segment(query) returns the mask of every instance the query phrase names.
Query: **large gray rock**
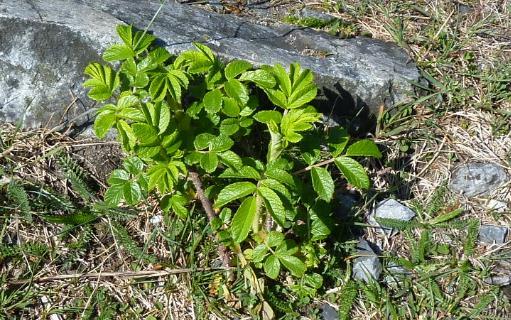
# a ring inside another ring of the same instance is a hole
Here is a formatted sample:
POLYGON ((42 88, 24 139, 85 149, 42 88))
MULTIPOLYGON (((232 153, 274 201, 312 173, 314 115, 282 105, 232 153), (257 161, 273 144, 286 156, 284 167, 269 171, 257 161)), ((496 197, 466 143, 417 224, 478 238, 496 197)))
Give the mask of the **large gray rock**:
POLYGON ((91 104, 86 98, 85 91, 82 86, 84 68, 89 62, 100 59, 100 53, 109 43, 113 43, 116 38, 113 26, 121 22, 110 15, 70 1, 39 1, 7 0, 0 3, 0 119, 9 122, 22 122, 25 127, 34 127, 61 122, 63 116, 72 118, 75 114, 84 112, 91 104), (73 99, 72 94, 81 99, 66 111, 73 99))
POLYGON ((358 257, 354 261, 352 270, 354 279, 364 281, 367 283, 371 281, 378 280, 382 272, 383 267, 376 252, 371 248, 370 244, 366 240, 360 239, 357 245, 357 253, 358 257))
POLYGON ((487 194, 494 190, 502 184, 508 181, 508 176, 505 170, 501 166, 491 163, 468 163, 458 167, 454 172, 453 171, 450 187, 454 192, 460 193, 468 197, 487 194))
MULTIPOLYGON (((69 114, 80 113, 91 105, 81 85, 83 78, 83 69, 88 62, 100 59, 100 53, 109 45, 117 40, 114 34, 115 26, 123 22, 143 28, 147 25, 159 7, 159 1, 101 0, 5 0, 0 2, 0 71, 0 119, 11 121, 25 119, 25 125, 32 127, 61 121, 62 114, 71 101, 70 89, 80 102, 69 109, 69 114)), ((404 51, 394 45, 375 40, 362 38, 343 40, 322 33, 285 26, 273 28, 253 24, 234 16, 211 13, 192 7, 168 1, 149 29, 161 39, 161 43, 174 54, 190 48, 193 40, 207 43, 224 59, 240 58, 250 61, 257 65, 279 63, 287 65, 296 61, 315 72, 320 86, 325 89, 324 107, 335 109, 340 114, 351 113, 363 107, 375 111, 382 105, 389 107, 408 100, 408 95, 414 90, 411 82, 419 80, 418 70, 404 51)))

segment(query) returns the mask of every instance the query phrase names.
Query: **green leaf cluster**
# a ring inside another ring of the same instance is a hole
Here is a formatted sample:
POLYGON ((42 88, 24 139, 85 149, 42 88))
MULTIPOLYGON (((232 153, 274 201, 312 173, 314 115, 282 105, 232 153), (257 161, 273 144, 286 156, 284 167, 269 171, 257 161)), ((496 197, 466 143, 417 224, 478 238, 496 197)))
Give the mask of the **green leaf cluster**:
POLYGON ((154 44, 155 37, 128 26, 118 26, 117 31, 122 41, 106 50, 102 57, 108 64, 91 63, 84 71, 90 78, 83 84, 90 89, 89 98, 104 102, 98 113, 93 127, 97 136, 103 139, 112 129, 127 155, 121 168, 114 170, 108 180, 109 188, 105 195, 105 202, 111 206, 139 204, 152 192, 160 197, 160 205, 164 211, 187 220, 196 190, 188 178, 190 172, 198 173, 207 196, 221 217, 211 221, 211 227, 225 245, 243 253, 242 264, 253 264, 274 280, 286 272, 303 280, 297 291, 315 292, 321 284, 321 276, 307 273, 308 269, 316 268, 322 256, 319 243, 329 236, 335 226, 332 216, 336 186, 344 180, 359 189, 369 189, 370 181, 365 169, 356 159, 382 156, 371 139, 351 142, 346 130, 338 126, 326 132, 320 125, 321 114, 312 105, 318 91, 311 71, 294 62, 287 69, 280 65, 256 67, 246 61, 236 60, 224 63, 204 44, 194 43, 193 47, 176 56, 154 44))

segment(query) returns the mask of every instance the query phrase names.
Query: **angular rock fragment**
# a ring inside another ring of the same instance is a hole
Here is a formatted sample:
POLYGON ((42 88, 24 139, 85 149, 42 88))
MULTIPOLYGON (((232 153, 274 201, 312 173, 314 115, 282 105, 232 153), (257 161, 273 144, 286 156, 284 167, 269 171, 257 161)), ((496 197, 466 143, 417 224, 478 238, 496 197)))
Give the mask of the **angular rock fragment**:
POLYGON ((366 240, 361 239, 357 245, 357 253, 358 257, 354 260, 352 272, 353 272, 353 279, 358 280, 365 281, 366 283, 372 280, 378 280, 381 274, 382 270, 382 265, 377 254, 366 240))
POLYGON ((486 244, 501 244, 505 242, 508 231, 508 227, 489 225, 481 225, 479 229, 479 241, 486 244))
POLYGON ((380 230, 389 236, 393 234, 395 230, 391 228, 382 227, 376 220, 376 218, 389 219, 399 220, 404 221, 409 221, 415 217, 416 213, 406 206, 402 204, 396 200, 392 199, 387 199, 378 203, 369 216, 368 219, 369 224, 379 227, 379 231, 380 230))
POLYGON ((324 303, 321 307, 322 313, 321 311, 322 319, 325 320, 335 320, 339 319, 339 316, 337 310, 327 303, 324 303))
POLYGON ((504 286, 509 285, 511 284, 511 276, 509 275, 498 275, 500 276, 495 275, 484 279, 483 281, 488 284, 500 286, 504 286))
POLYGON ((508 206, 506 202, 501 201, 493 199, 490 199, 487 204, 486 207, 490 210, 500 213, 502 213, 508 210, 508 206))
POLYGON ((450 185, 450 189, 455 192, 462 194, 465 196, 470 197, 487 194, 499 187, 502 184, 510 180, 509 179, 506 171, 499 165, 492 163, 467 163, 455 169, 453 173, 450 185))

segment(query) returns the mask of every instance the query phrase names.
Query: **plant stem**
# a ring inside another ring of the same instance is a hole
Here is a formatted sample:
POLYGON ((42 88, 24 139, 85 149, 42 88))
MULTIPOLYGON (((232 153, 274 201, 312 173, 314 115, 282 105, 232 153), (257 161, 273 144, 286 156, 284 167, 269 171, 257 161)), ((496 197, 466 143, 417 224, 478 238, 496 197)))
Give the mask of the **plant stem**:
MULTIPOLYGON (((202 187, 202 183, 197 172, 189 171, 189 179, 195 187, 197 196, 207 216, 210 224, 216 216, 216 214, 212 207, 211 202, 205 195, 202 187)), ((222 261, 223 267, 228 268, 230 267, 230 255, 227 249, 223 244, 219 244, 218 253, 222 261)))
POLYGON ((311 170, 312 168, 319 167, 329 164, 335 161, 335 158, 332 158, 312 165, 308 166, 293 173, 295 175, 303 173, 311 170))

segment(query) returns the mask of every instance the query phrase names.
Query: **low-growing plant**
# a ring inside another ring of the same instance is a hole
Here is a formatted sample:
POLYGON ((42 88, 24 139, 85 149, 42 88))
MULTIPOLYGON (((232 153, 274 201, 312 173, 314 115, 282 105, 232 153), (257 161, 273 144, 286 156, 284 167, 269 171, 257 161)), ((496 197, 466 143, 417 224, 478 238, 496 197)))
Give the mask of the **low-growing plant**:
POLYGON ((235 60, 224 64, 206 45, 194 43, 195 49, 173 56, 166 49, 154 45, 155 36, 122 24, 116 29, 123 43, 113 45, 104 52, 103 59, 111 64, 92 63, 84 69, 89 78, 83 85, 90 88, 89 98, 106 103, 98 111, 94 126, 95 134, 103 139, 113 127, 124 150, 128 155, 121 168, 114 170, 108 180, 109 188, 105 194, 105 201, 114 207, 120 204, 136 205, 151 193, 159 196, 161 209, 187 219, 191 201, 199 200, 222 247, 219 251, 225 264, 229 264, 229 249, 236 254, 240 265, 247 268, 254 266, 263 270, 269 278, 276 279, 285 271, 300 279, 296 291, 313 294, 322 285, 321 275, 305 271, 315 269, 324 254, 321 243, 330 233, 335 224, 331 216, 335 186, 346 182, 363 191, 371 186, 364 167, 353 157, 381 157, 378 147, 370 139, 351 142, 346 131, 340 127, 325 129, 320 124, 321 114, 311 104, 317 94, 313 73, 294 62, 287 70, 281 65, 255 67, 247 61, 235 60))

